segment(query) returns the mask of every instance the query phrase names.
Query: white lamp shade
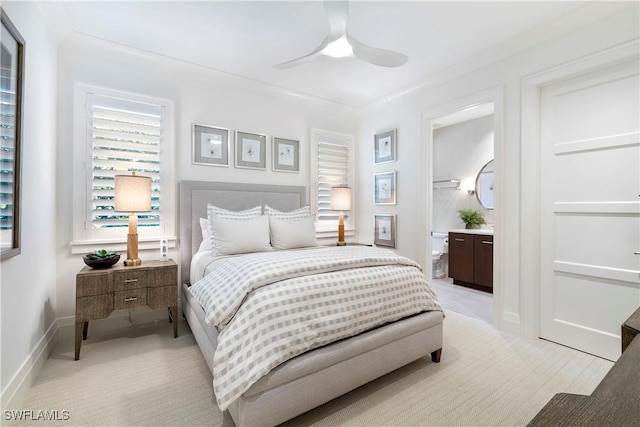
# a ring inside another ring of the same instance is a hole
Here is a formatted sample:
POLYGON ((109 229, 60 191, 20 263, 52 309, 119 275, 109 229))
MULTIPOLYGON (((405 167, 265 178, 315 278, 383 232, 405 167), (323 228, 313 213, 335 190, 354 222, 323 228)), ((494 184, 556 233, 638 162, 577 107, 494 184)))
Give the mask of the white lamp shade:
POLYGON ((333 187, 331 190, 331 210, 346 211, 351 210, 351 189, 348 187, 333 187))
POLYGON ((115 211, 130 212, 147 212, 151 210, 151 178, 142 176, 132 175, 115 175, 115 211))

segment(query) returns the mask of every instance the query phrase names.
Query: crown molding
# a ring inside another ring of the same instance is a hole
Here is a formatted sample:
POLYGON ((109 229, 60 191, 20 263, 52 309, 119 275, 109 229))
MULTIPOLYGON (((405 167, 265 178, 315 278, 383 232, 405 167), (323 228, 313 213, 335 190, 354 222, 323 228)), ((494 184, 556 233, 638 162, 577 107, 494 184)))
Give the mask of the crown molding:
POLYGON ((182 73, 214 83, 281 99, 286 102, 299 103, 305 105, 313 105, 319 108, 340 108, 347 114, 359 115, 359 108, 331 100, 296 91, 218 70, 213 68, 136 48, 77 32, 71 32, 60 42, 60 47, 90 55, 94 55, 119 61, 127 62, 141 68, 156 72, 160 70, 171 73, 182 73))
POLYGON ((598 21, 608 18, 612 15, 626 10, 635 9, 635 14, 638 15, 638 4, 634 2, 605 2, 601 1, 588 4, 572 13, 556 19, 537 28, 512 39, 508 42, 433 73, 415 83, 360 107, 362 109, 384 104, 423 89, 439 85, 455 79, 472 72, 498 62, 523 53, 543 44, 598 21))

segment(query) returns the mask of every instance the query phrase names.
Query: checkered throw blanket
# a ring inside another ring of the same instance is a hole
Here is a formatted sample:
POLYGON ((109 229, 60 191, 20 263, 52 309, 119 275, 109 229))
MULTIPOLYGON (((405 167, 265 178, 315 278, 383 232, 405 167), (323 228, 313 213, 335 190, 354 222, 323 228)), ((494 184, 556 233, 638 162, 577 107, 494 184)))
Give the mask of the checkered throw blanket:
POLYGON ((214 391, 220 408, 224 410, 253 384, 278 365, 302 353, 423 311, 442 310, 418 264, 387 249, 348 246, 344 247, 325 247, 301 251, 287 251, 249 254, 228 259, 209 275, 190 287, 190 291, 205 310, 207 323, 214 325, 220 330, 217 349, 214 354, 214 391))

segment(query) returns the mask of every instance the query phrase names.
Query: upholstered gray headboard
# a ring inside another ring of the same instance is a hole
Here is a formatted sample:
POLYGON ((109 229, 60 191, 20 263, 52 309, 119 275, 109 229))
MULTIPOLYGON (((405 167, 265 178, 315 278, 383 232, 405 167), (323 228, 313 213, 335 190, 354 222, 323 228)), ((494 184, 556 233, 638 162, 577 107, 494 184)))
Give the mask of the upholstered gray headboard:
POLYGON ((302 186, 290 186, 228 183, 200 181, 181 181, 179 185, 179 198, 180 202, 179 221, 179 241, 181 266, 181 283, 189 282, 190 264, 191 258, 197 251, 202 240, 201 228, 199 222, 199 218, 207 218, 207 204, 209 203, 222 208, 232 210, 242 210, 265 204, 282 211, 294 210, 307 204, 307 188, 302 186))

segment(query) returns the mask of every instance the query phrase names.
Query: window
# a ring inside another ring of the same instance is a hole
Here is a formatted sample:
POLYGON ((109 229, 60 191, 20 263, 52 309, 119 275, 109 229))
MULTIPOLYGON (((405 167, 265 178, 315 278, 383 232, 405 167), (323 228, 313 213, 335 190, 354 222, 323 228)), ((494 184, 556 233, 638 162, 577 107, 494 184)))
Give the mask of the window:
MULTIPOLYGON (((311 164, 311 208, 317 214, 316 230, 320 236, 331 236, 337 234, 339 212, 331 210, 331 188, 343 185, 351 187, 353 198, 354 172, 354 138, 350 135, 316 129, 312 129, 311 134, 312 147, 311 164)), ((344 213, 346 234, 352 234, 355 227, 353 203, 352 210, 344 213)))
POLYGON ((143 240, 156 241, 160 238, 174 235, 173 220, 170 216, 175 200, 173 180, 173 105, 168 101, 79 84, 76 90, 76 128, 75 157, 87 167, 77 169, 74 193, 77 197, 74 245, 122 242, 126 240, 128 213, 114 211, 114 191, 115 175, 135 173, 152 179, 152 207, 150 212, 138 214, 138 232, 143 250, 143 240))

